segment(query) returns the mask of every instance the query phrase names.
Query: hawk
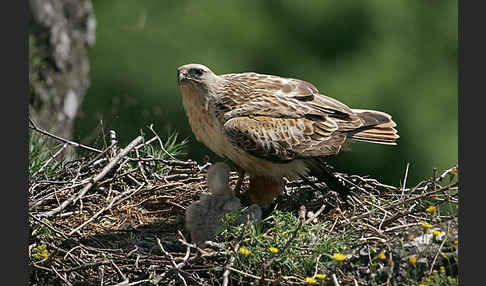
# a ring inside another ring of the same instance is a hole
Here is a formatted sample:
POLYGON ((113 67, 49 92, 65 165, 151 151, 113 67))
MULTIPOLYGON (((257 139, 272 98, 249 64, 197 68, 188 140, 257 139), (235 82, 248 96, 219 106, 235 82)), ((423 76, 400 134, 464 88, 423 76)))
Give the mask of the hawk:
POLYGON ((346 141, 360 141, 383 144, 394 145, 399 137, 395 128, 396 124, 388 114, 379 111, 359 109, 352 109, 339 101, 323 94, 311 83, 301 80, 251 72, 217 75, 204 65, 198 64, 187 64, 178 68, 178 83, 181 90, 183 103, 192 130, 196 138, 219 156, 228 158, 235 164, 240 174, 236 189, 238 193, 245 173, 250 175, 250 183, 248 194, 254 203, 270 203, 277 194, 284 190, 285 182, 284 178, 291 180, 305 177, 309 175, 316 161, 331 155, 337 155, 346 141))

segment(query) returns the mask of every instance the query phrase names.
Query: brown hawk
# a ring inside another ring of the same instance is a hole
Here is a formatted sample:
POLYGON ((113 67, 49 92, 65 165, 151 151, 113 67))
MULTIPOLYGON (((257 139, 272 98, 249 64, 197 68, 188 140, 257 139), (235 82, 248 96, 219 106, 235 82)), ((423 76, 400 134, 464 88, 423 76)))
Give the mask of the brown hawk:
POLYGON ((314 159, 337 154, 345 142, 349 140, 395 145, 398 137, 395 123, 388 114, 379 111, 358 109, 351 109, 344 104, 323 94, 312 84, 301 80, 251 72, 217 75, 204 65, 198 64, 187 64, 178 68, 178 83, 182 93, 183 104, 187 114, 191 128, 197 140, 203 142, 207 147, 220 156, 230 158, 240 169, 240 176, 237 186, 238 190, 245 172, 250 175, 250 185, 248 193, 253 202, 271 202, 275 196, 284 189, 284 177, 290 180, 307 176, 312 168, 314 159))

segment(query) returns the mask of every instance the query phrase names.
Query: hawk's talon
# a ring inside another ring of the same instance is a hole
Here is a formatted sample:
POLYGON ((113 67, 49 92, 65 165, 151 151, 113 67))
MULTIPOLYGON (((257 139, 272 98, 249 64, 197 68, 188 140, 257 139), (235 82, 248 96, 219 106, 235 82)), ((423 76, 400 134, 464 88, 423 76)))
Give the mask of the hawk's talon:
POLYGON ((235 196, 240 197, 242 196, 241 188, 242 186, 245 174, 245 171, 240 167, 236 165, 235 164, 235 168, 238 174, 238 179, 235 186, 234 190, 235 196))

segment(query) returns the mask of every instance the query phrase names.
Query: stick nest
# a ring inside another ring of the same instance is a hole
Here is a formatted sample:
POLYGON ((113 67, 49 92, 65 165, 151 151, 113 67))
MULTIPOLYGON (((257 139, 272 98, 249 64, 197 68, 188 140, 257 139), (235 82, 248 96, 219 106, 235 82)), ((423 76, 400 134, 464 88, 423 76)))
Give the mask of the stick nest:
MULTIPOLYGON (((267 261, 262 262, 268 268, 252 273, 234 267, 232 261, 238 254, 239 241, 225 241, 218 238, 206 250, 193 245, 184 229, 184 209, 207 190, 206 173, 210 163, 202 164, 192 161, 178 160, 168 155, 155 157, 144 151, 150 146, 159 144, 165 150, 158 136, 146 141, 140 135, 122 150, 114 142, 103 150, 88 150, 86 156, 60 164, 52 176, 47 177, 37 174, 29 180, 29 264, 31 285, 208 285, 272 282, 276 285, 306 284, 306 277, 276 272, 267 261)), ((322 189, 316 191, 306 181, 287 182, 286 191, 278 196, 274 208, 294 214, 305 224, 329 222, 327 232, 330 236, 340 236, 351 231, 359 234, 352 243, 352 250, 338 268, 330 266, 326 283, 358 283, 366 285, 371 278, 381 284, 399 285, 411 277, 405 273, 411 264, 419 273, 417 277, 425 277, 451 257, 457 258, 457 249, 452 248, 457 240, 457 213, 439 213, 442 206, 457 205, 457 165, 439 174, 435 170, 431 176, 412 188, 388 186, 370 177, 334 173, 351 191, 351 195, 345 203, 322 182, 309 178, 322 189), (435 244, 422 243, 416 239, 430 239, 428 223, 442 229, 442 238, 435 244), (412 253, 419 253, 417 261, 413 263, 412 253), (374 258, 379 252, 384 254, 380 260, 374 258)), ((457 260, 447 267, 448 274, 457 276, 457 260)), ((232 187, 236 183, 237 173, 232 173, 230 179, 232 187)), ((63 147, 75 144, 66 140, 63 147)), ((285 246, 279 245, 282 254, 285 246)))

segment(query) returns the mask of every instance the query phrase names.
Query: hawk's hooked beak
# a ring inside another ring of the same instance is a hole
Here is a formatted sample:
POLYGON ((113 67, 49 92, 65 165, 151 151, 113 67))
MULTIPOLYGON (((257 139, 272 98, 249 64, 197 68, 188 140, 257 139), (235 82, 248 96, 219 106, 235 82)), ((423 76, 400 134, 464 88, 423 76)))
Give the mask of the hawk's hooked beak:
POLYGON ((183 70, 178 70, 178 83, 180 86, 182 82, 185 78, 186 80, 187 71, 183 70))

